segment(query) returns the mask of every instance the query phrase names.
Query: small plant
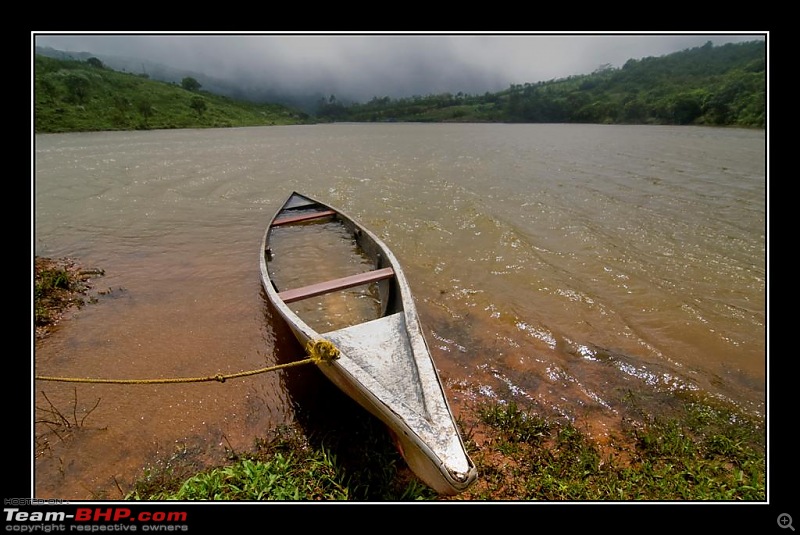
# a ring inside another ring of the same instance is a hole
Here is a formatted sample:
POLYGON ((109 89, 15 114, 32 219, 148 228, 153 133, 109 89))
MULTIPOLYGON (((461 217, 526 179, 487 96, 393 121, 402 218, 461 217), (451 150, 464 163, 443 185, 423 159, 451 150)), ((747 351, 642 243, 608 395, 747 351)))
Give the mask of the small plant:
POLYGON ((765 495, 764 432, 760 422, 710 400, 686 399, 667 417, 642 414, 640 421, 602 448, 589 436, 568 421, 543 419, 532 410, 524 410, 513 403, 482 405, 477 412, 491 437, 474 457, 480 476, 478 484, 457 499, 576 501, 694 500, 699 501, 764 501, 765 495))
MULTIPOLYGON (((168 462, 148 470, 125 498, 129 500, 180 500, 257 501, 279 500, 294 501, 340 500, 373 501, 399 501, 433 499, 435 494, 416 480, 405 480, 400 476, 392 454, 380 448, 363 452, 360 464, 342 462, 325 446, 311 447, 307 439, 294 427, 282 426, 275 430, 273 439, 257 441, 254 452, 236 458, 231 464, 211 468, 182 479, 178 475, 185 472, 176 464, 168 462)), ((365 444, 375 444, 369 437, 365 437, 365 444)))
POLYGON ((69 273, 64 267, 44 267, 36 270, 34 284, 35 326, 42 326, 50 323, 55 319, 51 311, 55 307, 65 307, 72 303, 76 304, 80 301, 69 295, 74 286, 69 273))
POLYGON ((54 405, 44 392, 40 393, 49 406, 45 407, 36 407, 37 417, 34 422, 37 427, 44 430, 36 433, 36 456, 41 455, 50 448, 50 437, 54 436, 63 442, 77 430, 83 428, 86 420, 92 412, 96 409, 100 402, 99 398, 89 410, 84 409, 79 418, 77 389, 74 388, 71 414, 66 415, 54 405))
POLYGON ((167 463, 162 471, 149 471, 125 499, 138 500, 329 500, 374 501, 444 500, 535 501, 764 501, 765 495, 764 437, 762 423, 710 402, 686 401, 683 413, 664 418, 647 416, 604 447, 599 446, 591 436, 563 418, 547 418, 514 403, 487 403, 476 406, 473 414, 481 420, 473 424, 466 438, 479 473, 478 483, 458 496, 442 498, 413 477, 385 438, 385 430, 366 417, 348 432, 310 441, 298 428, 285 426, 274 430, 272 439, 257 442, 254 454, 236 455, 232 464, 214 468, 181 480, 173 463, 167 463), (339 459, 332 451, 347 452, 347 459, 339 459))
POLYGON ((516 403, 512 402, 507 404, 485 404, 479 407, 478 414, 485 423, 501 431, 509 442, 529 442, 541 440, 550 431, 550 425, 546 420, 531 413, 526 413, 519 408, 516 403))
POLYGON ((162 497, 167 499, 188 500, 213 500, 217 501, 232 500, 252 501, 273 500, 293 500, 348 499, 347 490, 336 479, 335 459, 330 458, 325 451, 301 459, 278 452, 264 459, 252 458, 241 459, 231 465, 210 470, 190 478, 183 483, 178 491, 162 497))
POLYGON ((34 260, 34 322, 37 338, 44 338, 52 326, 56 324, 65 312, 72 307, 81 308, 85 303, 85 298, 90 302, 95 302, 97 298, 87 296, 87 292, 90 287, 88 281, 90 277, 104 275, 104 271, 100 269, 79 269, 73 260, 65 259, 56 260, 37 256, 34 260))

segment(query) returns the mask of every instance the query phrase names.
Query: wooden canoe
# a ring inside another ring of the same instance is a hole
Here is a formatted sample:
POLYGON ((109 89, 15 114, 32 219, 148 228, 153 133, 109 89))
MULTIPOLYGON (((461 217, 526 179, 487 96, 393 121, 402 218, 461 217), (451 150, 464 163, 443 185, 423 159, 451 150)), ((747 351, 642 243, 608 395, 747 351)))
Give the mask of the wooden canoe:
POLYGON ((395 256, 379 238, 344 213, 309 197, 293 192, 271 220, 264 235, 260 257, 262 284, 269 299, 303 346, 324 339, 337 347, 338 358, 316 363, 320 369, 337 387, 385 424, 394 436, 398 449, 412 471, 426 484, 442 495, 455 495, 465 490, 476 480, 477 471, 466 451, 423 334, 407 280, 395 256), (313 260, 300 260, 300 265, 314 273, 309 264, 317 264, 318 280, 288 282, 291 276, 278 271, 279 260, 295 247, 314 249, 307 245, 323 232, 321 226, 336 226, 362 258, 361 262, 345 264, 345 272, 335 272, 333 260, 327 256, 313 260), (311 315, 333 313, 325 308, 321 299, 355 291, 360 301, 373 301, 367 311, 362 308, 349 310, 347 326, 334 326, 332 330, 312 325, 311 315), (300 304, 311 301, 311 305, 304 308, 300 304))

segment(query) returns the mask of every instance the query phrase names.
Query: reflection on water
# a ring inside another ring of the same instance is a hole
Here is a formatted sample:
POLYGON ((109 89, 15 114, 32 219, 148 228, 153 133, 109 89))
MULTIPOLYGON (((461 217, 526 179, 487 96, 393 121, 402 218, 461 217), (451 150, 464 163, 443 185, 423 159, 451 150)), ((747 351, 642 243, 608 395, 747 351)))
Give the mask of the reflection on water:
MULTIPOLYGON (((306 193, 346 211, 380 236, 398 257, 409 280, 432 352, 456 414, 463 403, 478 399, 513 399, 537 402, 586 425, 602 438, 620 424, 626 391, 665 404, 675 391, 698 391, 732 401, 749 411, 763 415, 766 385, 766 148, 764 131, 713 128, 576 125, 442 125, 378 124, 44 135, 35 138, 34 245, 36 255, 75 258, 106 273, 94 281, 98 302, 80 309, 35 351, 35 372, 40 375, 125 378, 194 377, 256 369, 303 355, 279 335, 280 324, 267 310, 259 276, 259 248, 266 224, 292 190, 306 193)), ((222 462, 228 449, 245 450, 274 426, 296 420, 298 412, 315 406, 314 370, 267 374, 219 383, 119 386, 33 382, 37 419, 53 415, 51 408, 85 423, 38 445, 35 464, 35 496, 77 499, 119 495, 153 459, 190 449, 204 463, 222 462), (308 395, 290 394, 289 376, 295 388, 309 385, 308 395)), ((331 278, 320 241, 298 248, 298 264, 331 278)))

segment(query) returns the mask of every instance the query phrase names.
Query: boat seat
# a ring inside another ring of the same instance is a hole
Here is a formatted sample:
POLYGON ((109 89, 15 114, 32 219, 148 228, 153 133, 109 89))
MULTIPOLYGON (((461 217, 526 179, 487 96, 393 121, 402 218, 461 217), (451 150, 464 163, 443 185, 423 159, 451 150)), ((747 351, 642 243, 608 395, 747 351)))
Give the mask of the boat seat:
POLYGON ((335 291, 370 283, 393 277, 395 271, 390 267, 379 269, 322 282, 280 292, 278 295, 285 303, 289 303, 335 291))
POLYGON ((278 218, 273 221, 272 226, 278 226, 293 223, 306 221, 335 215, 337 213, 332 210, 324 210, 321 211, 306 213, 293 216, 289 216, 278 218))

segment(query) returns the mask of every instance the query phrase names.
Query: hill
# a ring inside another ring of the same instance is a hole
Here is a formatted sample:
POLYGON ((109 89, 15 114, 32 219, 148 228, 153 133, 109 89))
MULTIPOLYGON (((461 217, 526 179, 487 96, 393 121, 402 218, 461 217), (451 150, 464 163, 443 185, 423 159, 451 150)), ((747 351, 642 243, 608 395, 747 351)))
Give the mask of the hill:
POLYGON ((120 72, 107 68, 98 58, 89 58, 85 61, 52 58, 36 54, 34 60, 34 132, 40 133, 150 129, 196 128, 300 124, 310 121, 306 113, 278 104, 261 104, 236 100, 205 91, 193 77, 185 77, 180 84, 151 80, 147 76, 120 72))
POLYGON ((481 95, 445 94, 398 99, 374 97, 369 103, 345 106, 333 101, 321 102, 317 115, 319 120, 342 121, 494 122, 638 124, 664 124, 734 126, 764 128, 766 123, 766 44, 763 40, 715 47, 709 42, 702 46, 663 56, 628 61, 622 68, 601 68, 590 74, 536 83, 513 84, 505 91, 481 95))
POLYGON ((662 124, 729 126, 765 128, 767 112, 767 61, 765 40, 715 46, 711 43, 664 56, 630 60, 621 68, 602 67, 589 74, 535 83, 511 84, 507 90, 475 96, 460 92, 395 99, 376 96, 367 103, 345 104, 332 97, 318 101, 314 116, 286 105, 257 103, 205 91, 194 76, 186 76, 178 83, 153 80, 147 75, 111 70, 95 56, 80 60, 58 56, 57 51, 35 55, 34 131, 46 132, 250 126, 346 121, 353 122, 402 121, 427 122, 458 122, 662 124))
POLYGON ((204 72, 172 66, 143 57, 123 56, 113 54, 67 51, 58 50, 51 47, 34 46, 35 54, 64 60, 86 61, 93 57, 100 60, 105 66, 116 71, 144 75, 150 79, 179 85, 184 78, 189 77, 194 78, 202 84, 203 90, 238 101, 278 104, 313 115, 318 102, 322 96, 322 92, 289 92, 270 86, 260 86, 248 83, 244 86, 237 80, 212 76, 204 72))

